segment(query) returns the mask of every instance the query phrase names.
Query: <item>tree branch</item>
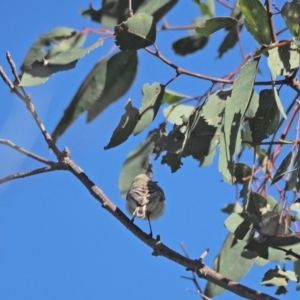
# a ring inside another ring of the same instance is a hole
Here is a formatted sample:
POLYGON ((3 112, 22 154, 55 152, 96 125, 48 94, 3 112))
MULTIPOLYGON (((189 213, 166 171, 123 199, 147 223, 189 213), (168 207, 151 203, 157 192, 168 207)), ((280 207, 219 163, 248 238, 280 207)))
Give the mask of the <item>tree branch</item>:
POLYGON ((33 153, 32 153, 27 150, 20 147, 8 140, 0 139, 0 144, 2 144, 12 148, 17 151, 25 155, 38 161, 47 165, 52 165, 56 163, 51 161, 50 161, 33 153))
POLYGON ((23 172, 13 174, 0 179, 0 184, 2 184, 9 181, 21 178, 23 178, 35 175, 49 172, 59 170, 63 170, 65 169, 63 165, 60 163, 55 163, 55 164, 41 168, 23 172))
POLYGON ((65 151, 65 155, 63 161, 71 173, 84 184, 94 198, 98 200, 106 210, 122 223, 124 226, 143 242, 153 249, 153 256, 162 256, 185 267, 189 270, 195 272, 200 277, 236 294, 246 298, 258 300, 275 300, 276 298, 260 292, 256 291, 229 279, 216 272, 207 266, 203 264, 201 260, 192 260, 172 250, 162 243, 159 236, 155 239, 154 239, 140 229, 109 199, 101 189, 92 182, 84 172, 69 156, 68 151, 65 151))

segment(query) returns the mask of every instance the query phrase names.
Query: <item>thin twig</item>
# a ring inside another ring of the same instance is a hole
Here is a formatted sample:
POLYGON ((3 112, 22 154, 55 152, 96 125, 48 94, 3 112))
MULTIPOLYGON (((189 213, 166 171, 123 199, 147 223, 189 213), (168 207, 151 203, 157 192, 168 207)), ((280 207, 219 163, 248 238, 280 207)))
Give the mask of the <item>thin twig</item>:
POLYGON ((2 144, 12 148, 17 151, 25 155, 38 161, 48 165, 52 165, 56 163, 51 161, 45 159, 45 158, 39 156, 25 149, 20 147, 8 140, 0 139, 0 144, 2 144))
POLYGON ((277 41, 276 33, 273 20, 273 14, 272 9, 271 0, 266 0, 265 2, 266 6, 267 14, 268 12, 269 27, 270 27, 272 43, 276 43, 277 41))
MULTIPOLYGON (((38 127, 42 133, 49 147, 55 154, 59 161, 61 154, 61 153, 53 141, 51 136, 47 131, 37 113, 29 95, 27 94, 22 95, 14 86, 8 78, 8 77, 2 68, 0 66, 0 75, 4 81, 9 87, 13 93, 14 93, 25 103, 27 108, 33 117, 38 127)), ((9 64, 13 63, 14 64, 12 59, 10 56, 8 59, 9 64)), ((13 65, 9 65, 12 67, 13 69, 13 65)))
POLYGON ((205 80, 211 81, 216 83, 220 83, 231 84, 234 82, 231 80, 226 80, 219 78, 212 77, 196 73, 183 69, 177 66, 171 62, 163 56, 155 45, 154 46, 156 50, 157 51, 152 51, 151 49, 147 48, 145 48, 146 51, 152 55, 156 56, 157 57, 166 64, 175 69, 177 74, 179 75, 184 74, 192 77, 199 78, 205 80))
POLYGON ((48 166, 41 168, 22 172, 13 174, 0 179, 0 184, 13 180, 27 177, 35 175, 49 172, 59 170, 64 170, 65 168, 65 166, 64 165, 60 163, 57 163, 50 166, 48 166))
POLYGON ((7 50, 6 55, 6 57, 8 61, 10 66, 11 66, 12 74, 13 74, 15 78, 19 85, 20 82, 20 79, 16 69, 16 66, 14 62, 11 57, 10 53, 7 50))
POLYGON ((129 2, 129 16, 132 17, 133 15, 132 2, 132 0, 128 0, 129 2))

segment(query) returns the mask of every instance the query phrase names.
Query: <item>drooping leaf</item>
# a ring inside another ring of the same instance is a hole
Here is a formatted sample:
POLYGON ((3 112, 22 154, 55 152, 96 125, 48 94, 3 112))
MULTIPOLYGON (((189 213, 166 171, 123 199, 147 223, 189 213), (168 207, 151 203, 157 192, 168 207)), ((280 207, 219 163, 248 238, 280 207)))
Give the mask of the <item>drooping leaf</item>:
POLYGON ((252 235, 252 225, 250 219, 243 213, 233 213, 225 220, 224 224, 227 229, 239 240, 247 240, 250 238, 248 237, 252 235))
POLYGON ((259 225, 255 222, 257 221, 261 222, 262 218, 262 213, 267 210, 267 201, 261 194, 254 192, 250 191, 249 196, 250 197, 245 197, 243 201, 244 211, 246 211, 252 218, 253 223, 255 226, 259 225))
MULTIPOLYGON (((298 277, 299 279, 300 277, 300 260, 298 260, 294 262, 294 270, 298 277)), ((300 284, 299 282, 296 288, 297 292, 298 291, 300 290, 300 284)))
POLYGON ((261 1, 257 0, 239 0, 239 5, 241 10, 245 17, 245 25, 247 29, 256 41, 261 44, 269 45, 272 41, 270 26, 269 18, 268 14, 261 1))
POLYGON ((273 90, 262 90, 259 95, 259 106, 254 118, 248 120, 253 142, 256 144, 258 144, 263 140, 267 138, 275 132, 278 126, 279 122, 280 114, 275 100, 273 90))
POLYGON ((235 182, 237 183, 244 184, 246 180, 248 180, 252 173, 252 169, 247 165, 243 163, 235 163, 234 166, 234 172, 235 182))
POLYGON ((84 49, 79 49, 85 39, 84 35, 68 28, 57 28, 47 34, 41 36, 33 45, 26 56, 23 64, 21 68, 23 72, 20 84, 20 86, 32 86, 41 84, 47 81, 50 76, 60 71, 65 71, 74 68, 79 60, 91 51, 103 45, 103 39, 101 39, 91 46, 84 49), (52 47, 46 51, 43 49, 47 46, 52 46, 52 47), (68 32, 70 35, 66 36, 68 32))
MULTIPOLYGON (((128 2, 124 1, 116 0, 102 0, 102 8, 96 11, 91 4, 89 9, 81 11, 81 13, 84 17, 89 16, 94 22, 101 23, 104 27, 108 28, 112 28, 117 25, 124 21, 128 18, 129 14, 128 6, 128 2)), ((163 17, 179 0, 150 0, 152 1, 144 0, 136 0, 132 2, 132 9, 135 14, 143 12, 147 13, 153 16, 157 21, 163 17)))
POLYGON ((265 273, 261 283, 261 285, 276 286, 286 286, 289 280, 295 281, 298 282, 298 278, 295 273, 296 272, 289 271, 285 271, 281 270, 279 266, 276 266, 275 269, 271 269, 269 270, 265 273))
POLYGON ((219 90, 210 95, 209 96, 207 101, 203 107, 202 112, 203 116, 208 124, 211 125, 216 126, 220 125, 222 118, 223 120, 224 110, 227 102, 227 98, 231 96, 232 90, 233 89, 227 89, 223 90, 219 90))
POLYGON ((214 0, 208 0, 207 3, 206 3, 199 1, 199 7, 202 14, 203 15, 210 17, 214 17, 215 13, 215 5, 214 0))
POLYGON ((143 87, 143 96, 142 105, 140 109, 139 110, 139 118, 136 126, 134 129, 133 134, 136 135, 143 131, 146 128, 151 124, 155 117, 160 107, 164 92, 164 87, 158 83, 155 83, 150 86, 149 84, 145 84, 143 87))
POLYGON ((299 51, 296 44, 295 43, 291 43, 280 47, 276 47, 272 49, 268 50, 268 65, 271 71, 272 77, 274 79, 278 76, 284 76, 288 75, 300 66, 300 56, 299 51))
POLYGON ((285 191, 289 191, 295 188, 297 188, 298 180, 299 180, 298 176, 300 167, 300 154, 299 147, 298 145, 297 154, 295 155, 293 155, 293 161, 292 165, 293 165, 290 176, 289 177, 286 183, 285 187, 285 191))
MULTIPOLYGON (((127 19, 129 15, 128 3, 126 1, 112 0, 103 0, 101 9, 97 10, 93 8, 92 4, 89 5, 89 9, 80 11, 83 17, 90 17, 92 21, 102 24, 102 26, 108 28, 112 28, 118 24, 119 24, 127 19)), ((139 5, 146 0, 136 0, 132 2, 132 7, 134 12, 136 11, 139 5)))
POLYGON ((24 72, 32 68, 32 64, 37 61, 38 62, 43 62, 44 58, 47 57, 48 52, 44 50, 45 47, 49 47, 51 45, 56 44, 62 41, 68 46, 67 51, 72 45, 74 36, 75 38, 79 33, 75 29, 63 27, 59 27, 54 29, 48 33, 41 35, 35 43, 31 47, 25 57, 23 63, 21 67, 21 71, 24 72), (71 43, 66 43, 69 41, 71 43))
POLYGON ((144 12, 153 16, 156 21, 160 20, 168 11, 172 9, 174 5, 179 1, 177 0, 155 0, 147 1, 149 0, 144 0, 142 3, 135 12, 136 14, 139 13, 144 12))
MULTIPOLYGON (((205 47, 210 37, 206 37, 202 35, 198 34, 193 31, 191 32, 189 36, 182 38, 179 39, 172 44, 172 47, 176 54, 184 56, 188 54, 190 54, 202 49, 205 47)), ((194 26, 200 26, 205 23, 205 22, 208 18, 208 17, 204 15, 203 17, 200 17, 194 20, 191 25, 194 26)))
POLYGON ((184 56, 188 54, 191 54, 195 52, 204 48, 207 43, 209 38, 198 34, 195 34, 190 36, 182 38, 178 40, 173 43, 172 47, 176 54, 184 56))
POLYGON ((277 171, 274 176, 272 180, 271 184, 273 184, 280 180, 286 174, 291 163, 293 152, 290 152, 283 160, 277 171))
POLYGON ((296 215, 293 217, 298 221, 300 221, 300 200, 299 198, 295 201, 293 201, 295 202, 291 204, 290 209, 291 210, 296 212, 296 215))
POLYGON ((188 98, 190 97, 167 89, 165 89, 164 94, 162 101, 162 103, 164 103, 173 104, 178 102, 183 99, 188 98))
POLYGON ((300 239, 294 235, 289 237, 270 237, 262 241, 258 241, 254 239, 249 242, 249 243, 244 247, 250 251, 255 252, 261 257, 270 261, 276 262, 293 261, 297 261, 300 257, 300 239))
POLYGON ((115 31, 116 45, 122 50, 137 50, 154 44, 156 37, 156 25, 152 16, 145 13, 140 13, 135 15, 134 15, 127 20, 123 22, 119 25, 115 26, 115 31))
POLYGON ((162 158, 161 164, 166 164, 171 168, 171 172, 174 173, 184 164, 181 162, 181 158, 178 154, 174 153, 167 152, 162 158))
POLYGON ((160 133, 158 131, 154 131, 153 133, 148 136, 146 140, 137 147, 131 152, 130 152, 125 161, 123 165, 119 179, 119 189, 123 198, 125 198, 134 177, 141 173, 147 172, 151 166, 149 160, 155 146, 156 140, 160 137, 160 133))
POLYGON ((181 104, 179 105, 171 105, 163 109, 163 113, 165 117, 168 121, 169 122, 173 124, 180 125, 183 123, 183 118, 189 118, 189 117, 195 108, 192 106, 181 104))
POLYGON ((251 118, 255 117, 255 115, 259 106, 259 95, 254 91, 253 91, 249 105, 245 113, 245 117, 247 118, 251 118))
POLYGON ((106 150, 119 145, 128 139, 128 138, 132 133, 138 121, 139 114, 139 110, 137 108, 133 107, 130 100, 126 103, 125 109, 125 113, 121 118, 120 122, 117 127, 114 131, 112 136, 108 145, 103 148, 106 150))
MULTIPOLYGON (((239 24, 238 26, 237 24, 234 26, 225 28, 225 31, 229 31, 228 32, 222 42, 218 49, 219 56, 217 57, 221 58, 225 52, 226 53, 229 49, 232 49, 237 43, 239 39, 239 35, 238 33, 242 31, 243 25, 244 24, 239 24)), ((242 14, 238 4, 237 0, 233 9, 231 13, 231 17, 239 21, 241 20, 242 14)))
POLYGON ((181 154, 182 144, 184 140, 184 135, 181 131, 181 126, 174 125, 174 128, 170 131, 168 135, 162 135, 160 139, 158 141, 155 147, 157 150, 157 148, 162 150, 160 151, 166 151, 170 153, 174 153, 178 155, 181 154))
POLYGON ((200 26, 195 29, 197 33, 206 37, 210 36, 210 35, 219 30, 228 27, 233 26, 237 24, 237 20, 231 17, 215 17, 217 18, 213 18, 206 20, 206 22, 202 25, 200 26))
POLYGON ((185 140, 183 144, 183 148, 182 151, 184 156, 188 156, 190 155, 194 158, 198 160, 202 161, 204 157, 209 155, 215 148, 218 144, 213 143, 218 127, 210 125, 207 123, 202 114, 202 108, 198 107, 193 114, 190 115, 185 136, 185 140))
POLYGON ((243 209, 239 202, 235 201, 237 202, 228 204, 221 209, 221 211, 227 214, 231 215, 233 213, 241 213, 243 209))
POLYGON ((234 84, 231 97, 226 101, 225 116, 223 131, 220 141, 221 146, 220 149, 220 156, 219 169, 222 173, 226 181, 232 182, 233 178, 233 163, 234 155, 239 151, 241 144, 241 125, 248 107, 251 100, 254 82, 256 75, 259 59, 259 57, 247 63, 242 69, 239 76, 234 84))
POLYGON ((291 33, 294 37, 299 37, 300 35, 300 24, 299 20, 300 10, 300 5, 299 1, 295 0, 290 1, 292 2, 286 2, 282 8, 281 11, 282 16, 285 22, 291 33))
POLYGON ((99 114, 111 104, 116 101, 121 97, 128 91, 132 84, 135 78, 137 71, 137 67, 138 63, 136 51, 121 51, 111 57, 107 62, 107 68, 105 84, 102 94, 100 94, 94 105, 88 110, 87 122, 89 122, 96 118, 99 114))
POLYGON ((218 58, 222 58, 223 54, 224 54, 229 50, 233 48, 237 43, 239 39, 239 38, 238 32, 241 32, 243 27, 243 24, 242 24, 237 27, 232 27, 231 29, 226 35, 224 39, 218 49, 218 54, 219 52, 218 58))
POLYGON ((90 109, 101 95, 106 81, 107 66, 107 62, 105 58, 96 64, 80 86, 68 107, 66 109, 63 116, 57 125, 52 135, 52 139, 56 142, 58 139, 73 122, 78 118, 80 114, 90 109))
MULTIPOLYGON (((245 241, 236 239, 233 234, 229 233, 223 245, 221 250, 215 259, 214 264, 214 270, 221 274, 226 274, 226 277, 232 280, 238 281, 246 275, 252 267, 253 263, 253 259, 247 259, 241 256, 245 246, 247 244, 245 241)), ((205 295, 211 298, 214 298, 225 291, 224 289, 210 282, 208 282, 205 289, 205 295)))

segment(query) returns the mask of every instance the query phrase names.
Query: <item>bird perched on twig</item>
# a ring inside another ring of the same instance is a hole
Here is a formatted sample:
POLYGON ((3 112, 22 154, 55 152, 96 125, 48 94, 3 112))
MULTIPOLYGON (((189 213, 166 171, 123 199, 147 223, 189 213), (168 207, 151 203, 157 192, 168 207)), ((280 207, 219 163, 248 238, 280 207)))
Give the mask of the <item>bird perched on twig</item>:
POLYGON ((126 206, 127 210, 133 217, 132 222, 136 216, 141 219, 148 220, 150 228, 150 234, 152 237, 152 230, 150 220, 154 220, 159 218, 164 212, 165 208, 165 196, 163 190, 158 186, 156 182, 152 181, 146 174, 139 174, 134 178, 126 197, 127 202, 126 206))

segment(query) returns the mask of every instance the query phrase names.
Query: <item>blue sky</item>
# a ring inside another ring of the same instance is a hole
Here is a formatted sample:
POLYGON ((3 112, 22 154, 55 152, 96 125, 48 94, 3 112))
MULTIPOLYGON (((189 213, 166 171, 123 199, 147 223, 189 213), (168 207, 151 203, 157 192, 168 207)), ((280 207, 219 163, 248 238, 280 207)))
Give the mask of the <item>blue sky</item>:
MULTIPOLYGON (((64 171, 59 171, 9 182, 0 186, 0 299, 132 299, 193 299, 199 297, 186 289, 196 290, 192 283, 180 277, 190 275, 185 269, 162 257, 153 257, 149 248, 138 240, 123 226, 113 219, 72 175, 64 171)), ((164 217, 152 223, 154 234, 160 234, 163 243, 181 253, 180 242, 184 244, 191 258, 198 258, 206 248, 212 249, 204 261, 210 267, 225 238, 227 231, 223 224, 227 216, 220 212, 220 208, 235 201, 236 189, 222 182, 215 157, 213 166, 199 169, 197 161, 188 158, 183 160, 184 166, 173 175, 166 165, 160 165, 160 160, 154 162, 154 177, 165 191, 167 208, 164 217)), ((174 74, 173 70, 145 52, 140 50, 138 77, 130 91, 121 99, 90 124, 85 123, 86 116, 82 115, 58 141, 59 148, 68 147, 74 160, 120 209, 125 210, 125 200, 121 198, 118 189, 118 181, 123 162, 130 151, 145 139, 146 132, 111 150, 103 150, 118 122, 128 97, 138 108, 141 100, 141 90, 144 83, 167 82, 174 74)), ((78 11, 89 6, 89 1, 19 1, 1 1, 0 10, 2 29, 0 48, 0 65, 10 74, 5 58, 5 52, 9 50, 19 67, 31 45, 40 35, 56 27, 64 26, 80 30, 85 27, 97 28, 97 24, 81 17, 78 11)), ((36 108, 48 131, 52 132, 79 85, 97 61, 107 54, 112 45, 112 40, 81 60, 75 69, 57 74, 43 85, 28 89, 36 108)), ((20 100, 10 94, 6 86, 0 82, 0 138, 10 140, 20 146, 49 159, 55 160, 29 114, 20 100)), ((217 49, 221 41, 222 33, 215 34, 210 40, 206 50, 183 58, 174 55, 170 42, 185 36, 185 32, 173 31, 158 33, 157 44, 165 56, 180 66, 196 72, 213 76, 223 75, 240 64, 242 60, 238 47, 224 56, 223 60, 217 60, 217 49)), ((13 173, 41 167, 38 163, 2 145, 0 149, 0 178, 13 173)), ((200 14, 195 4, 190 0, 180 0, 176 7, 166 16, 171 25, 187 25, 200 14)), ((200 95, 208 87, 208 83, 183 76, 168 87, 174 91, 195 96, 200 95)), ((253 267, 250 274, 243 279, 242 283, 270 294, 276 290, 258 286, 267 268, 253 267)), ((148 224, 137 219, 135 223, 147 232, 148 224)), ((294 285, 290 285, 287 300, 295 297, 294 285)), ((228 15, 228 11, 217 5, 217 15, 228 15)), ((227 292, 217 299, 239 299, 227 292)), ((151 129, 164 119, 160 111, 151 129)), ((256 44, 245 44, 245 52, 251 51, 256 44)), ((94 8, 99 9, 99 1, 93 1, 94 8)), ((91 43, 98 37, 90 37, 86 43, 91 43)), ((206 283, 199 279, 203 290, 206 283)), ((244 31, 245 42, 248 36, 244 31)))

